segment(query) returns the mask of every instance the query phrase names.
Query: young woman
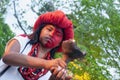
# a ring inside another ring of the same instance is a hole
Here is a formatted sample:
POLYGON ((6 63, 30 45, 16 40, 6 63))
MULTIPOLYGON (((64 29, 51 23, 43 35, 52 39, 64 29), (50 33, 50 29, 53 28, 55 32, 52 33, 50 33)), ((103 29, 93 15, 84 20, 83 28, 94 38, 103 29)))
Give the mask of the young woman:
POLYGON ((53 74, 55 78, 53 79, 58 80, 64 80, 66 77, 66 71, 65 69, 66 65, 65 61, 60 58, 58 59, 54 59, 54 55, 55 53, 61 51, 62 53, 61 43, 66 40, 73 39, 74 37, 73 27, 72 23, 66 16, 62 11, 56 10, 58 11, 43 13, 45 14, 40 15, 35 23, 34 27, 33 28, 33 33, 29 35, 25 35, 25 34, 17 36, 10 40, 7 44, 5 50, 5 52, 1 60, 1 63, 10 66, 0 77, 0 80, 48 80, 52 73, 52 76, 53 74))

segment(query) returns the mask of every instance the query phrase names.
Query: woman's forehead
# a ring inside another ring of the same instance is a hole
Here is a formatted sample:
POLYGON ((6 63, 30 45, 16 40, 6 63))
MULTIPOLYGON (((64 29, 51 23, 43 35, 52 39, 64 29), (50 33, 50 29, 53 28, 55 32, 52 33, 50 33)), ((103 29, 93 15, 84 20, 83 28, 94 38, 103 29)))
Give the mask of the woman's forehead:
POLYGON ((63 33, 62 28, 60 28, 56 26, 50 24, 45 26, 46 27, 48 27, 54 29, 59 32, 63 33))

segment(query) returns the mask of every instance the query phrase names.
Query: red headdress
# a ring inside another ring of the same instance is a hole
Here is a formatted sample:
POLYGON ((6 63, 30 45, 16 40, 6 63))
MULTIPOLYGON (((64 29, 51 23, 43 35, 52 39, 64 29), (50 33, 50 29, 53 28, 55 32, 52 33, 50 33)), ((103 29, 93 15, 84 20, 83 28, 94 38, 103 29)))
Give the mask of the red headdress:
POLYGON ((49 12, 45 13, 39 16, 34 25, 33 30, 34 31, 35 31, 41 26, 39 25, 46 24, 50 24, 54 25, 63 29, 64 33, 64 40, 73 39, 74 37, 73 24, 72 23, 62 11, 58 10, 51 12, 49 12))

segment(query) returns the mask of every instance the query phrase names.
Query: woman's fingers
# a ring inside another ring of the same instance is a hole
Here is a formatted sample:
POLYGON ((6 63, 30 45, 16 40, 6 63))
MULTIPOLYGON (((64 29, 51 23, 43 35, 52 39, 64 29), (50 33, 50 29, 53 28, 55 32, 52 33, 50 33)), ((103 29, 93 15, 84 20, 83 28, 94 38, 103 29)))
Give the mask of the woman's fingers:
POLYGON ((65 80, 72 80, 72 77, 71 76, 67 76, 66 75, 65 80))
POLYGON ((45 63, 45 67, 46 69, 50 69, 52 67, 58 67, 59 66, 63 68, 66 68, 67 64, 66 65, 65 61, 63 61, 60 57, 59 59, 47 60, 45 61, 49 61, 45 63), (49 63, 49 64, 48 65, 48 63, 49 63))
POLYGON ((60 80, 64 80, 66 75, 66 71, 67 70, 63 69, 61 70, 60 70, 56 77, 56 79, 60 80))
POLYGON ((63 62, 62 58, 59 62, 59 65, 63 68, 65 68, 67 66, 65 62, 64 60, 63 62))
POLYGON ((55 80, 65 80, 66 74, 66 70, 63 68, 59 66, 57 67, 53 67, 52 66, 51 71, 55 78, 55 80))
POLYGON ((53 67, 49 70, 51 70, 52 74, 56 76, 60 70, 60 67, 58 70, 58 67, 53 67))

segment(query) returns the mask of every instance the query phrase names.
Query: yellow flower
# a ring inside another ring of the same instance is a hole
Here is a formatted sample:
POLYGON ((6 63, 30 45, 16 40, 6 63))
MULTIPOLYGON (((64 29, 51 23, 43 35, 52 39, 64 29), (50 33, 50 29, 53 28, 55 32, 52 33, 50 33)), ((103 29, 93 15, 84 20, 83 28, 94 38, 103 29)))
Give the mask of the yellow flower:
POLYGON ((83 78, 83 76, 80 76, 76 74, 75 76, 74 74, 73 80, 82 80, 83 78))
POLYGON ((70 62, 71 65, 77 69, 83 70, 82 69, 79 65, 74 63, 75 62, 70 62))
POLYGON ((90 75, 86 72, 85 72, 81 75, 75 74, 73 78, 73 80, 90 80, 90 75))
POLYGON ((90 80, 90 75, 86 72, 84 72, 84 80, 90 80))

